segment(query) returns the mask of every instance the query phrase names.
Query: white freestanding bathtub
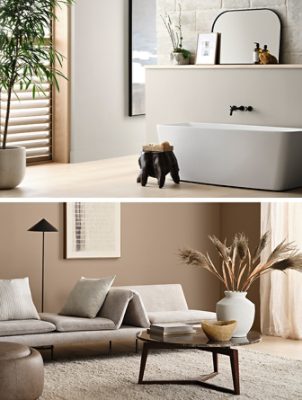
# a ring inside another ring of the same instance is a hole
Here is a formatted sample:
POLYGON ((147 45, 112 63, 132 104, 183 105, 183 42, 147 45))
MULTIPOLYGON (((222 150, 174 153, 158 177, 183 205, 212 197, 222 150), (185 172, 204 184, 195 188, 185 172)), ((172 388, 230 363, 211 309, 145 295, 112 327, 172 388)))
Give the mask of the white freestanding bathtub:
POLYGON ((181 180, 200 183, 278 191, 287 190, 302 186, 302 128, 290 128, 225 124, 190 123, 179 123, 175 124, 164 124, 158 125, 158 134, 160 142, 169 141, 174 147, 174 151, 179 163, 181 180))

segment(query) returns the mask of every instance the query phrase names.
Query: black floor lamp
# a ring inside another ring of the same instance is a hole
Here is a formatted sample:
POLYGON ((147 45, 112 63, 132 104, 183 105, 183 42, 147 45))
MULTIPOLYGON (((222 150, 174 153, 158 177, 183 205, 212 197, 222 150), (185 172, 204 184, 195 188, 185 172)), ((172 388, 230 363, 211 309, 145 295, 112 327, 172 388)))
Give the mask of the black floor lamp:
POLYGON ((58 232, 58 230, 53 226, 45 219, 42 219, 36 224, 30 228, 29 227, 28 231, 35 232, 42 232, 42 283, 42 302, 41 307, 42 313, 44 310, 44 245, 45 239, 44 241, 45 232, 58 232))

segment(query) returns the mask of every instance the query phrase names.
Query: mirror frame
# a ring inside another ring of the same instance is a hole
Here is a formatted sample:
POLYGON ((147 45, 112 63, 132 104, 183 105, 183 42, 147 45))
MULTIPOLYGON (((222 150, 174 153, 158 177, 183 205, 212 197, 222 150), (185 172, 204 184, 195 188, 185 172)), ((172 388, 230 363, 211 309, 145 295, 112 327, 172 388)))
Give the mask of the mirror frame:
MULTIPOLYGON (((134 109, 133 105, 134 103, 133 88, 133 33, 134 27, 133 10, 134 12, 133 4, 135 0, 129 0, 128 2, 129 20, 128 18, 129 24, 129 36, 128 40, 129 46, 128 51, 129 49, 128 58, 128 67, 129 73, 128 78, 129 92, 129 96, 128 102, 129 100, 128 109, 128 116, 130 117, 143 116, 147 113, 145 111, 140 113, 134 113, 134 109)), ((156 65, 157 63, 152 64, 150 63, 146 63, 146 65, 156 65)))
MULTIPOLYGON (((128 60, 128 70, 129 74, 128 78, 129 90, 129 101, 128 116, 132 117, 137 115, 133 113, 133 77, 132 55, 133 51, 133 40, 132 36, 133 28, 133 14, 132 16, 133 8, 133 1, 129 0, 128 8, 129 14, 129 33, 128 31, 129 36, 128 41, 129 39, 129 44, 128 51, 129 49, 128 60)), ((142 115, 144 114, 139 114, 142 115)))
MULTIPOLYGON (((282 64, 282 55, 281 51, 282 41, 282 29, 283 27, 281 18, 277 11, 274 10, 269 8, 261 7, 263 8, 259 8, 239 9, 227 10, 220 13, 215 19, 212 25, 211 33, 212 32, 214 32, 215 25, 220 16, 227 13, 237 12, 246 11, 255 11, 267 10, 272 12, 277 16, 280 23, 280 34, 279 49, 278 60, 278 64, 282 64)), ((221 47, 220 48, 219 46, 218 55, 218 65, 255 65, 251 63, 226 63, 220 64, 220 55, 221 47)), ((221 46, 221 39, 220 41, 220 46, 221 46)))

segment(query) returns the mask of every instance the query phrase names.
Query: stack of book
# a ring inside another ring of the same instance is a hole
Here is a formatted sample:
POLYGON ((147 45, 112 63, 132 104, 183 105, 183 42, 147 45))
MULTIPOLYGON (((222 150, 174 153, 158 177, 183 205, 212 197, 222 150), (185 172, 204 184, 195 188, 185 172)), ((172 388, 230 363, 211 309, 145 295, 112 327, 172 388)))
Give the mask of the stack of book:
POLYGON ((150 334, 161 335, 175 335, 192 334, 196 332, 196 331, 193 327, 193 326, 181 323, 163 323, 161 324, 157 324, 151 325, 149 330, 150 334))

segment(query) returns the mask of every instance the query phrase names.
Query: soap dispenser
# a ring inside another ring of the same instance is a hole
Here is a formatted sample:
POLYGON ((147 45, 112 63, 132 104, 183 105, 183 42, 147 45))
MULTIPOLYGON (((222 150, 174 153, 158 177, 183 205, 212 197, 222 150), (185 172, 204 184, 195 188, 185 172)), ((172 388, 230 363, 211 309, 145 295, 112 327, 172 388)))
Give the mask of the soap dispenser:
POLYGON ((255 42, 256 47, 255 48, 253 52, 253 60, 254 64, 259 64, 260 60, 259 58, 260 48, 260 44, 257 42, 255 42))
POLYGON ((264 45, 263 49, 259 54, 259 63, 263 65, 270 64, 277 64, 278 62, 277 58, 270 54, 270 52, 267 45, 264 45))

